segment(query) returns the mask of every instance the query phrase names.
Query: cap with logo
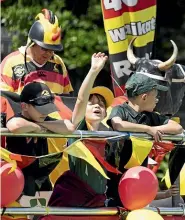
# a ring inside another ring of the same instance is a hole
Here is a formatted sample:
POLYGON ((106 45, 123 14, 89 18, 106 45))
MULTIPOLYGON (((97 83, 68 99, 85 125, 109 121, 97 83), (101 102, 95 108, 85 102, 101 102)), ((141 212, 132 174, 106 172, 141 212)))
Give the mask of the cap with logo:
POLYGON ((168 87, 158 84, 156 80, 145 75, 140 73, 134 73, 127 81, 125 87, 126 90, 129 97, 132 97, 137 96, 144 93, 148 92, 154 89, 162 91, 167 91, 168 89, 168 87))
POLYGON ((58 110, 54 103, 54 97, 50 90, 48 86, 43 83, 36 82, 32 82, 32 83, 27 84, 23 89, 20 96, 20 101, 23 102, 33 105, 40 113, 48 115, 49 114, 58 110))

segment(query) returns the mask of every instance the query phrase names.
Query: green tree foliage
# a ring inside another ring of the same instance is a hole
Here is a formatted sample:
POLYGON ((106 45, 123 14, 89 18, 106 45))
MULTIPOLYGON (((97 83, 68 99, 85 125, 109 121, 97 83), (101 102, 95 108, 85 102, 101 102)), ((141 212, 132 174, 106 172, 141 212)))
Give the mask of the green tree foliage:
POLYGON ((86 13, 79 16, 74 15, 71 10, 67 9, 65 1, 55 0, 49 1, 45 0, 41 1, 37 0, 19 0, 15 1, 11 0, 7 0, 2 3, 2 15, 1 13, 2 20, 5 26, 8 31, 12 36, 13 40, 13 50, 15 50, 20 46, 26 43, 28 32, 30 28, 34 21, 36 15, 44 8, 46 8, 54 12, 57 16, 62 29, 62 42, 64 46, 64 54, 62 54, 64 61, 69 69, 81 68, 89 64, 90 58, 92 54, 96 51, 107 51, 107 43, 105 34, 103 26, 103 20, 101 10, 101 5, 99 0, 89 0, 89 6, 86 11, 86 13))

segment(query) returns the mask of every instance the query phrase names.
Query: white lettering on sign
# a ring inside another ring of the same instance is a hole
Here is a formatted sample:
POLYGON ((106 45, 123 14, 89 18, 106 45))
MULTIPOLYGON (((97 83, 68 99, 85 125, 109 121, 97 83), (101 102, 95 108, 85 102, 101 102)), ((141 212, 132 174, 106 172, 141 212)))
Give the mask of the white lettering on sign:
POLYGON ((109 34, 111 38, 114 43, 116 42, 125 40, 127 35, 138 36, 144 35, 150 32, 155 30, 155 25, 156 19, 153 17, 151 20, 144 22, 143 23, 139 21, 140 22, 132 22, 129 24, 127 24, 119 28, 111 29, 113 30, 108 30, 109 34))
POLYGON ((124 27, 122 27, 118 29, 110 30, 108 31, 113 42, 118 42, 126 39, 126 35, 124 27))
POLYGON ((130 62, 127 60, 121 60, 123 61, 113 62, 113 66, 117 77, 120 78, 124 76, 125 75, 129 76, 132 71, 132 70, 129 69, 131 66, 130 62))
POLYGON ((122 9, 122 3, 123 3, 129 7, 133 7, 133 6, 137 5, 138 1, 139 0, 104 0, 104 3, 105 9, 115 9, 113 10, 117 11, 122 9))
POLYGON ((130 7, 132 7, 136 5, 137 5, 138 1, 139 0, 122 0, 122 2, 126 5, 130 7))
MULTIPOLYGON (((125 75, 129 76, 132 73, 130 72, 134 72, 130 69, 131 67, 131 63, 127 60, 123 60, 121 61, 113 62, 113 66, 115 71, 116 76, 119 78, 123 77, 125 75)), ((145 57, 146 59, 150 59, 150 58, 152 54, 151 52, 149 53, 145 53, 145 57)))

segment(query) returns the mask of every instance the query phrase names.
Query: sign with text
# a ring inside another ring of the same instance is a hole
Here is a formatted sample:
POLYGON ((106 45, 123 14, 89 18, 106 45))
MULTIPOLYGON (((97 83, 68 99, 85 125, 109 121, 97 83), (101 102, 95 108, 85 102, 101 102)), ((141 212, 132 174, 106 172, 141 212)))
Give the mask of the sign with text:
POLYGON ((121 96, 125 90, 125 82, 127 81, 128 77, 132 71, 130 62, 127 60, 127 56, 126 54, 129 42, 132 40, 130 39, 137 37, 134 43, 135 49, 135 55, 139 57, 145 57, 150 58, 152 51, 152 47, 154 39, 156 20, 156 0, 101 0, 102 10, 104 22, 105 31, 106 33, 109 51, 109 56, 111 67, 111 72, 113 80, 113 85, 115 96, 121 96))

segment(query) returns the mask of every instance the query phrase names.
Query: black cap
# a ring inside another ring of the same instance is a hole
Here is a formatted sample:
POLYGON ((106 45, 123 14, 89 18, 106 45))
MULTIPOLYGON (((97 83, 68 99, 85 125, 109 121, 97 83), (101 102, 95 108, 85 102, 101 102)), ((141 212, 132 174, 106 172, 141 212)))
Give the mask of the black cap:
POLYGON ((40 113, 48 115, 49 114, 58 110, 54 103, 54 97, 50 90, 48 86, 43 83, 36 82, 32 82, 32 83, 27 84, 23 89, 21 93, 20 98, 21 102, 24 102, 33 105, 40 113))

